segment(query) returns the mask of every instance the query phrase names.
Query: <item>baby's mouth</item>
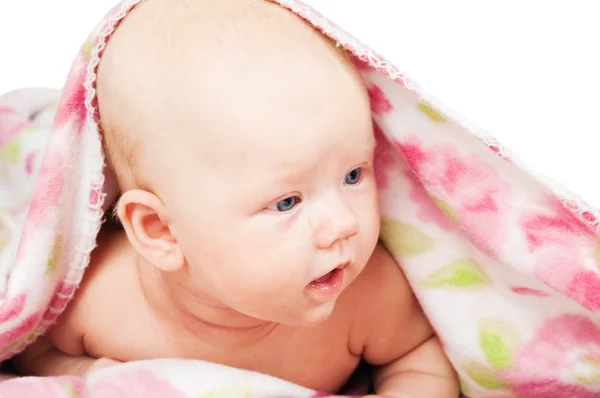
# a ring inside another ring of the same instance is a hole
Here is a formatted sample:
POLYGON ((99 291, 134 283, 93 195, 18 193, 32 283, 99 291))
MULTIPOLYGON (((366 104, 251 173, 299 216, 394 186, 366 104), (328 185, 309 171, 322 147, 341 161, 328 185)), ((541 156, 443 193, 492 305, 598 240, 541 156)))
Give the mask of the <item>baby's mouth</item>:
POLYGON ((344 268, 350 264, 347 262, 342 264, 326 274, 320 277, 315 279, 307 285, 309 288, 317 292, 321 295, 328 296, 334 295, 340 292, 342 287, 343 281, 344 268))
POLYGON ((336 268, 323 276, 312 281, 311 284, 313 284, 326 283, 330 281, 334 273, 335 272, 340 270, 336 268))

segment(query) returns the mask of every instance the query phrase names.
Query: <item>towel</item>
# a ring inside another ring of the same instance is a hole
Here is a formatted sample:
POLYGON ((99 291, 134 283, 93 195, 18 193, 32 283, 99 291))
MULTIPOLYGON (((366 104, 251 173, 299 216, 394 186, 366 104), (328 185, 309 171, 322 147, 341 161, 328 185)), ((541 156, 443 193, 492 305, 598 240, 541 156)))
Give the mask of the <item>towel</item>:
MULTIPOLYGON (((274 0, 301 17, 344 48, 360 72, 370 96, 376 140, 375 167, 381 207, 381 239, 406 276, 460 378, 465 397, 594 397, 600 395, 600 253, 597 210, 573 193, 557 194, 554 186, 531 171, 500 140, 475 128, 444 106, 381 53, 361 41, 318 10, 318 1, 311 6, 297 0, 274 0)), ((116 197, 115 179, 104 163, 95 93, 96 69, 107 42, 120 23, 142 0, 125 0, 112 9, 87 39, 76 56, 62 92, 28 88, 0 97, 0 357, 3 361, 20 352, 55 321, 73 297, 87 265, 108 204, 116 197)), ((190 360, 160 360, 128 363, 99 371, 86 379, 70 377, 13 379, 0 384, 0 393, 22 396, 114 396, 119 393, 135 396, 175 396, 320 396, 320 393, 261 374, 190 360)))

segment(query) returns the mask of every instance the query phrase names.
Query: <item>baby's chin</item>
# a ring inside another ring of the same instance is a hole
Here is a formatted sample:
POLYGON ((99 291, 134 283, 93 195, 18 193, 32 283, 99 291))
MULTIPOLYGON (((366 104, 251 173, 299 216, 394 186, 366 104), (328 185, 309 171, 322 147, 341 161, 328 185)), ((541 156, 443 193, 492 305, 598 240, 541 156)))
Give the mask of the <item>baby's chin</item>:
POLYGON ((282 313, 281 317, 273 317, 272 321, 290 326, 299 327, 311 327, 318 326, 328 321, 334 311, 340 296, 348 289, 350 284, 354 281, 364 268, 364 266, 347 270, 346 279, 340 292, 327 300, 319 302, 312 300, 307 300, 304 307, 298 306, 296 310, 292 315, 289 310, 282 313), (277 321, 275 318, 279 318, 277 321))
POLYGON ((292 315, 288 310, 286 314, 279 317, 276 316, 270 317, 272 322, 288 326, 297 327, 313 327, 318 326, 326 322, 331 316, 335 306, 336 300, 330 300, 330 301, 309 307, 304 310, 300 309, 292 315))

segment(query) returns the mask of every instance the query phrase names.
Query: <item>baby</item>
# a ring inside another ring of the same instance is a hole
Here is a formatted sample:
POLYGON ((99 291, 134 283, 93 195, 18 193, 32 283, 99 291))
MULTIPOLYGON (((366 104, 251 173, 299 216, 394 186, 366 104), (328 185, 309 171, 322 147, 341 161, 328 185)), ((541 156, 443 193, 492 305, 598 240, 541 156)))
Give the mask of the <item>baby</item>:
POLYGON ((98 101, 108 160, 117 175, 122 194, 115 208, 123 230, 104 228, 80 289, 59 322, 15 361, 21 371, 31 375, 82 375, 116 362, 171 357, 199 359, 268 374, 325 392, 338 393, 362 359, 375 367, 374 384, 378 396, 454 398, 459 394, 457 378, 398 265, 378 242, 379 216, 373 165, 374 140, 368 95, 356 70, 341 51, 293 13, 265 0, 147 0, 132 12, 117 29, 104 54, 98 72, 98 101))

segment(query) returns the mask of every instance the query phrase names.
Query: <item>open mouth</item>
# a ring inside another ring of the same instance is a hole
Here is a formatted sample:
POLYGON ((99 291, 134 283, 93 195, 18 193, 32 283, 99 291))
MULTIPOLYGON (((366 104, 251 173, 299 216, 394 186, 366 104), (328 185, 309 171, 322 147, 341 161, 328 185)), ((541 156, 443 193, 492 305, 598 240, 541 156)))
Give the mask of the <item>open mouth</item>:
POLYGON ((343 281, 344 268, 348 266, 350 262, 347 262, 340 265, 331 271, 324 275, 314 280, 308 284, 308 287, 326 295, 330 295, 335 294, 340 292, 342 287, 343 281))
POLYGON ((337 268, 319 278, 316 279, 311 282, 311 285, 324 284, 325 284, 331 281, 331 279, 335 277, 341 270, 337 268))

